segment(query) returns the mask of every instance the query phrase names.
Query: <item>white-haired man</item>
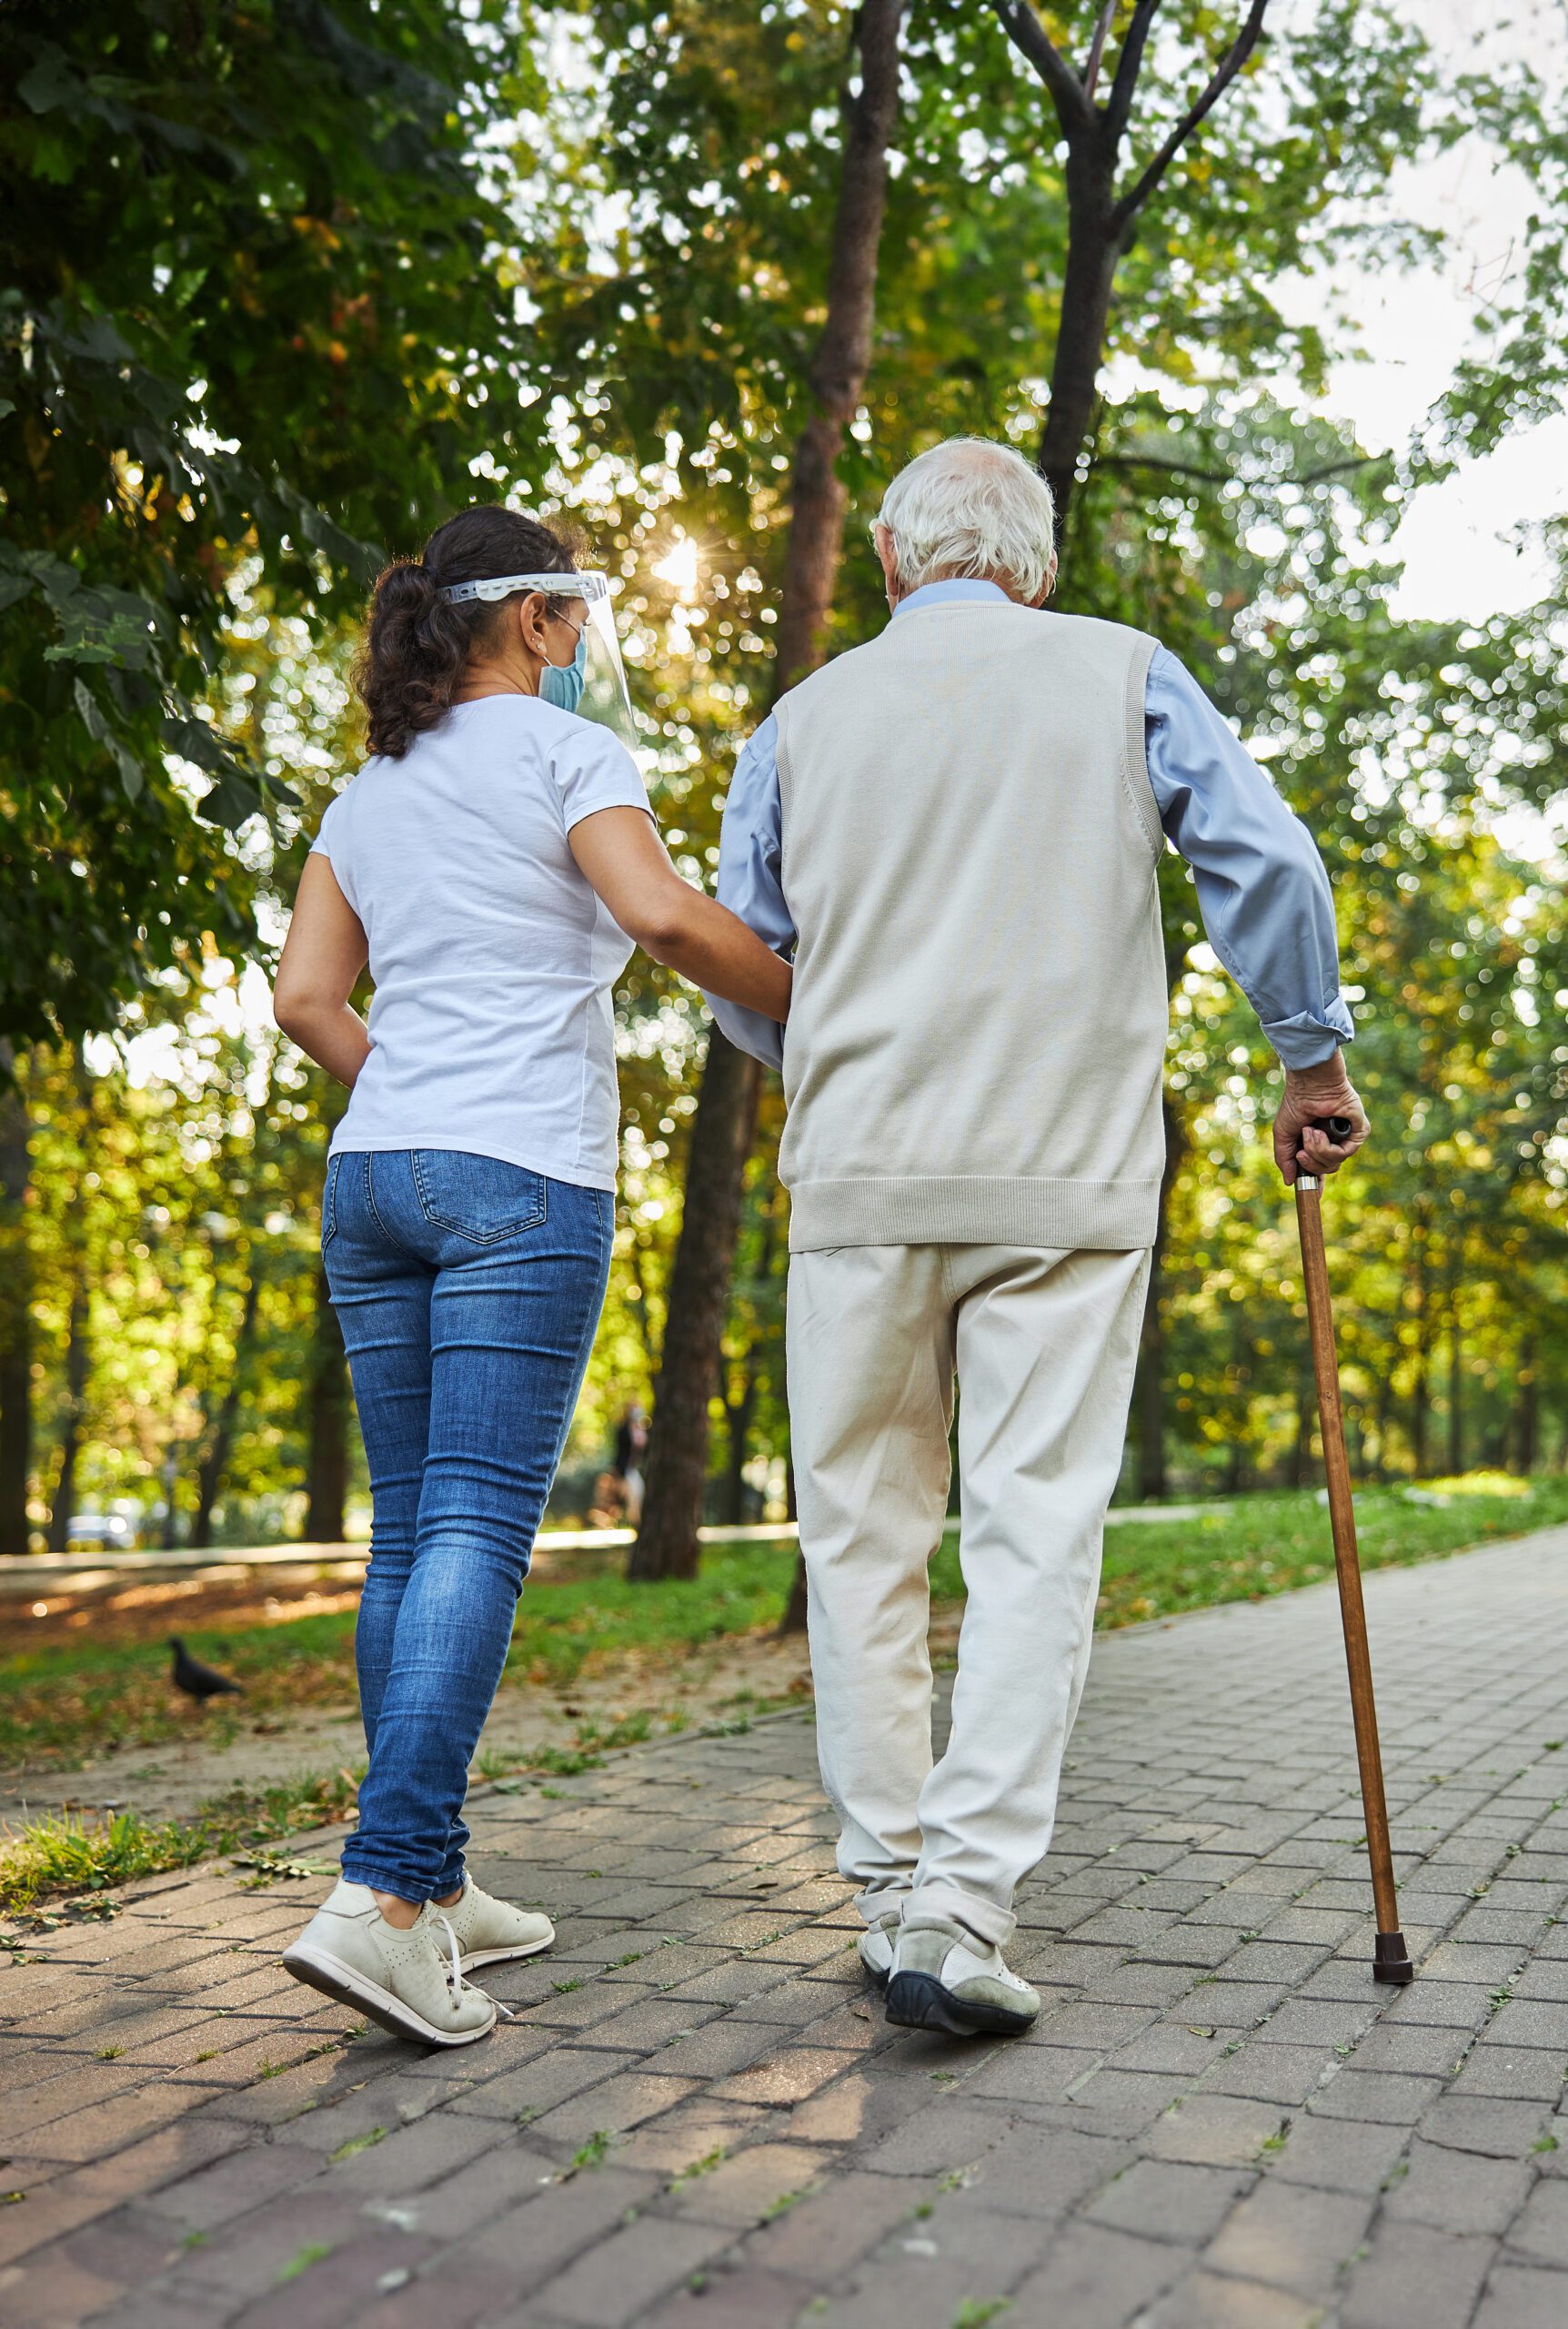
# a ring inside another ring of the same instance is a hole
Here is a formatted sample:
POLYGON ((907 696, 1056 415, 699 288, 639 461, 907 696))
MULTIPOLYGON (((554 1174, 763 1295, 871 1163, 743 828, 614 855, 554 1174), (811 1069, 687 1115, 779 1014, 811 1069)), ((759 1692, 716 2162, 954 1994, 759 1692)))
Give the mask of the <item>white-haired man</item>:
POLYGON ((715 1000, 715 1016, 736 1042, 783 1069, 789 1108, 779 1173, 791 1193, 788 1375, 823 1780, 843 1823, 838 1865, 859 1885, 863 1959, 896 2021, 967 2032, 1019 2032, 1039 2013, 1037 1993, 1005 1963, 1015 1890, 1050 1842, 1063 1753, 1086 1675, 1106 1510, 1121 1463, 1164 1156, 1160 1091, 1170 1014, 1155 870, 1168 838, 1191 862, 1210 943, 1250 998, 1287 1072, 1273 1141, 1282 1174, 1332 1171, 1365 1139, 1366 1120, 1340 1060, 1352 1024, 1340 994, 1332 898, 1317 849, 1191 679, 1151 638, 1119 625, 1042 611, 1054 580, 1053 507, 1044 480, 1010 449, 960 439, 922 454, 893 481, 875 530, 892 617, 884 632, 790 689, 740 756, 724 814, 719 895, 796 966, 788 1031, 715 1000), (927 1569, 946 1515, 956 1371, 966 1605, 948 1749, 932 1767, 927 1569), (1334 1114, 1353 1127, 1337 1146, 1313 1123, 1334 1114))

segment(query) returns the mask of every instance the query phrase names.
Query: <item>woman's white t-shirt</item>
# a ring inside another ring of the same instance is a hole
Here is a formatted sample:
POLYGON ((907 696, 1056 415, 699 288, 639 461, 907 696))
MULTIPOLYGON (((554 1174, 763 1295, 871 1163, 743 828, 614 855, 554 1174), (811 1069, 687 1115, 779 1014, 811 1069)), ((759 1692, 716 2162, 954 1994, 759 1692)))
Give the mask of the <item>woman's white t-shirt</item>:
POLYGON ((375 993, 368 1018, 372 1047, 332 1142, 332 1153, 437 1148, 489 1155, 579 1186, 614 1189, 619 1118, 610 993, 633 948, 578 867, 566 837, 581 819, 608 807, 648 808, 645 783, 627 750, 604 728, 531 697, 504 693, 456 706, 398 760, 373 757, 327 809, 316 843, 366 931, 375 993))

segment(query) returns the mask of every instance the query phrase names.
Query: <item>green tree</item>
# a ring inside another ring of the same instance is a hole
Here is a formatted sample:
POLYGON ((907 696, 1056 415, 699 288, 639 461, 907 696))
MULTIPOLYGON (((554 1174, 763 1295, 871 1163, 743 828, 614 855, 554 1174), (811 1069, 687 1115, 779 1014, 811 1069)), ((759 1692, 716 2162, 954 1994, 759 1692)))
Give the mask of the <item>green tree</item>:
POLYGON ((474 142, 520 95, 495 32, 513 13, 496 0, 457 11, 439 0, 234 1, 193 11, 177 0, 57 8, 21 0, 0 15, 0 197, 11 227, 0 299, 0 460, 6 539, 0 549, 0 692, 7 728, 0 782, 0 879, 15 909, 0 975, 0 1030, 21 1044, 107 1027, 125 1000, 210 933, 228 950, 253 945, 256 855, 237 836, 287 795, 282 781, 218 732, 208 711, 237 560, 250 560, 284 603, 326 615, 470 489, 470 463, 483 453, 526 475, 537 458, 538 428, 519 404, 526 342, 492 258, 506 215, 473 162, 474 142))

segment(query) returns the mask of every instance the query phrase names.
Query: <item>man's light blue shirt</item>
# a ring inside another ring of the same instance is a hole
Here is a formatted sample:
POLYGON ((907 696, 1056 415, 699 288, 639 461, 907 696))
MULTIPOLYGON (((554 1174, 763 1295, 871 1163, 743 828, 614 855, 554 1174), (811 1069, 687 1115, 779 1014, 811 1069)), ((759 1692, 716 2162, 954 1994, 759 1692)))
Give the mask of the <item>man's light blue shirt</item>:
MULTIPOLYGON (((1205 932, 1213 952, 1247 996, 1277 1054, 1288 1068, 1322 1062, 1355 1031, 1341 993, 1332 892, 1316 845, 1177 657, 1159 646, 1149 667, 1145 696, 1145 757, 1164 834, 1191 867, 1205 932)), ((769 715, 739 753, 722 819, 718 897, 775 951, 788 958, 798 937, 781 884, 781 805, 777 763, 777 722, 769 715)), ((783 1030, 778 1023, 718 997, 708 996, 716 1021, 733 1043, 769 1065, 782 1066, 783 1030)), ((907 609, 954 599, 1008 600, 998 584, 957 579, 925 585, 900 602, 892 620, 907 609)))

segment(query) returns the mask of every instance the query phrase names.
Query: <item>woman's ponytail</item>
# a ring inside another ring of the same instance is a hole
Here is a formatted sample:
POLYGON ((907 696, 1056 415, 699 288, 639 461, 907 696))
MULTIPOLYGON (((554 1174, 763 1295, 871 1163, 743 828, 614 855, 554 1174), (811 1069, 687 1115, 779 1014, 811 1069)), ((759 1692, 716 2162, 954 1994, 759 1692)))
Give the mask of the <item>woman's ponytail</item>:
POLYGON ((417 736, 435 726, 452 704, 467 662, 471 645, 469 629, 457 610, 440 599, 436 582, 425 565, 405 562, 389 567, 377 580, 366 638, 356 677, 368 716, 368 739, 372 752, 395 759, 401 757, 417 736))
POLYGON ((401 561, 387 569, 377 582, 367 629, 353 676, 368 714, 368 739, 372 753, 399 760, 417 736, 435 727, 452 706, 475 650, 484 646, 495 629, 501 607, 484 601, 448 602, 440 596, 442 586, 519 573, 570 571, 574 564, 572 544, 540 523, 498 506, 479 506, 461 513, 436 530, 419 562, 401 561))

